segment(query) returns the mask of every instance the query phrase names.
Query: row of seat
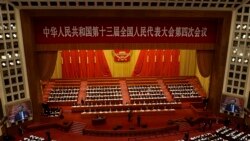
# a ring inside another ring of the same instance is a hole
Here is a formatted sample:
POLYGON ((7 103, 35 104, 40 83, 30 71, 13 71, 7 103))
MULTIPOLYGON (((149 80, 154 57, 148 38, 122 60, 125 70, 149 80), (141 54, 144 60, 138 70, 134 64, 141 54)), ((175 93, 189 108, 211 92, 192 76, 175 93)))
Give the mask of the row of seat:
POLYGON ((51 98, 52 97, 56 97, 67 96, 78 96, 78 93, 50 93, 51 98))
POLYGON ((44 116, 53 117, 59 117, 61 115, 62 111, 62 109, 58 107, 53 107, 49 108, 49 107, 45 109, 42 110, 44 110, 43 113, 44 116))
POLYGON ((49 96, 48 101, 68 101, 77 100, 78 96, 49 96))
POLYGON ((131 99, 130 102, 131 104, 135 104, 148 103, 146 104, 154 103, 158 103, 167 102, 166 98, 158 99, 159 98, 155 99, 133 99, 135 100, 131 99))
POLYGON ((128 90, 131 102, 133 103, 138 101, 139 102, 143 101, 147 103, 150 103, 156 100, 163 101, 161 100, 165 100, 166 102, 166 97, 162 91, 160 86, 158 85, 154 85, 146 84, 144 85, 140 85, 128 86, 128 90))
POLYGON ((105 99, 103 100, 116 99, 122 99, 122 96, 120 95, 113 95, 109 96, 105 95, 103 96, 86 96, 86 99, 89 100, 102 100, 105 99))
POLYGON ((207 133, 196 136, 190 138, 191 141, 209 141, 214 140, 219 141, 223 141, 227 140, 232 141, 249 141, 250 139, 250 134, 248 133, 231 128, 224 126, 218 129, 213 133, 207 133))
POLYGON ((191 88, 194 86, 192 85, 191 84, 187 82, 188 83, 180 83, 172 84, 166 83, 166 85, 170 88, 191 88))
POLYGON ((90 95, 97 96, 108 95, 112 95, 121 94, 121 91, 106 91, 104 92, 87 92, 89 96, 90 95))
POLYGON ((204 133, 206 134, 203 134, 196 136, 190 138, 190 141, 212 141, 210 140, 219 141, 224 141, 224 139, 215 134, 208 133, 204 133))
POLYGON ((162 95, 158 96, 150 96, 152 95, 148 96, 143 95, 141 96, 130 96, 130 99, 133 100, 141 100, 139 101, 143 100, 141 101, 145 100, 143 101, 148 100, 160 100, 165 99, 167 98, 163 95, 162 97, 162 95))
POLYGON ((68 102, 76 102, 78 101, 72 98, 73 99, 68 99, 64 98, 66 99, 52 99, 54 100, 50 99, 46 102, 51 103, 55 103, 68 102))
POLYGON ((130 90, 129 92, 131 96, 131 94, 142 95, 150 95, 157 94, 161 94, 164 92, 161 90, 147 91, 139 91, 135 90, 135 91, 130 90))
POLYGON ((95 90, 91 89, 86 89, 86 92, 89 93, 115 93, 120 92, 121 89, 111 89, 101 90, 97 90, 93 89, 95 90))
POLYGON ((171 94, 174 99, 176 100, 179 99, 177 100, 188 99, 197 98, 201 98, 201 97, 195 89, 194 86, 188 83, 182 83, 178 84, 167 84, 166 86, 168 90, 171 94))
POLYGON ((140 94, 136 93, 130 93, 130 96, 162 96, 163 93, 159 92, 160 93, 151 93, 153 94, 146 93, 142 94, 144 93, 138 93, 140 94))
POLYGON ((70 102, 75 102, 77 101, 80 90, 80 85, 79 87, 75 86, 62 86, 58 87, 55 87, 50 90, 50 94, 49 94, 47 102, 49 103, 53 102, 53 103, 70 102))
POLYGON ((85 103, 93 102, 97 103, 98 102, 104 103, 102 102, 109 102, 109 101, 113 103, 115 100, 115 104, 118 100, 118 102, 122 102, 122 96, 121 89, 119 85, 112 85, 108 86, 88 86, 88 88, 86 90, 86 94, 85 103))
POLYGON ((236 129, 231 128, 224 126, 224 127, 217 129, 216 132, 218 135, 228 140, 233 141, 249 141, 250 139, 250 134, 248 133, 246 133, 242 131, 240 131, 236 129))
POLYGON ((51 92, 79 92, 79 87, 70 87, 64 86, 66 87, 54 87, 52 90, 51 88, 51 92))
POLYGON ((116 104, 122 104, 123 103, 123 99, 108 99, 94 100, 88 100, 90 99, 84 101, 84 105, 88 105, 99 104, 105 104, 103 105, 108 104, 113 104, 111 105, 116 104))
POLYGON ((35 135, 30 135, 29 137, 25 137, 24 136, 23 141, 45 141, 45 138, 43 137, 39 137, 35 135))
POLYGON ((182 94, 176 95, 177 94, 173 95, 174 99, 181 98, 200 98, 202 97, 198 94, 182 94))
POLYGON ((107 86, 88 86, 86 90, 87 94, 89 92, 119 92, 121 89, 119 85, 111 85, 107 86))

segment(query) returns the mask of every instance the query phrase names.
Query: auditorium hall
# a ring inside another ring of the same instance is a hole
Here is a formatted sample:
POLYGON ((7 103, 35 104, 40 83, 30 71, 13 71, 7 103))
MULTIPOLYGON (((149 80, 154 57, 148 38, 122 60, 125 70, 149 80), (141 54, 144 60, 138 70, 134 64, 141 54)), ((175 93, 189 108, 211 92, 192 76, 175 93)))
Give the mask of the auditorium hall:
POLYGON ((250 49, 250 0, 0 0, 0 123, 0 139, 4 141, 67 141, 71 140, 80 141, 84 140, 95 141, 197 141, 225 140, 234 141, 250 141, 250 73, 249 69, 250 49))

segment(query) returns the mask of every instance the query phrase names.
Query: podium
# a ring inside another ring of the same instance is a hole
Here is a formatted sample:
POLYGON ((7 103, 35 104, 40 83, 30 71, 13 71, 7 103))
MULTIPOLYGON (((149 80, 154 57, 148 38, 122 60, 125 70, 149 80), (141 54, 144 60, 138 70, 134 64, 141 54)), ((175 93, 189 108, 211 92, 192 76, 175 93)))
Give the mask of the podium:
POLYGON ((99 117, 92 119, 92 125, 102 125, 106 123, 106 117, 99 117))

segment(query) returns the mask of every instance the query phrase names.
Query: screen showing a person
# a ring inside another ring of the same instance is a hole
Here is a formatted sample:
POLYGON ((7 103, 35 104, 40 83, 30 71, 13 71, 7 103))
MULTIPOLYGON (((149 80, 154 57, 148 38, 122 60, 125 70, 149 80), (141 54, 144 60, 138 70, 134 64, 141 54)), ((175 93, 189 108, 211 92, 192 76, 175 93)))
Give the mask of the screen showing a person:
POLYGON ((234 97, 227 96, 223 95, 221 101, 221 106, 220 111, 223 113, 227 112, 228 113, 237 114, 241 115, 242 111, 243 111, 243 107, 244 103, 243 99, 238 98, 234 97))
POLYGON ((32 118, 31 102, 29 101, 24 101, 26 102, 17 103, 12 105, 8 105, 7 108, 8 115, 8 119, 10 123, 13 123, 17 121, 22 121, 30 118, 31 116, 32 118))

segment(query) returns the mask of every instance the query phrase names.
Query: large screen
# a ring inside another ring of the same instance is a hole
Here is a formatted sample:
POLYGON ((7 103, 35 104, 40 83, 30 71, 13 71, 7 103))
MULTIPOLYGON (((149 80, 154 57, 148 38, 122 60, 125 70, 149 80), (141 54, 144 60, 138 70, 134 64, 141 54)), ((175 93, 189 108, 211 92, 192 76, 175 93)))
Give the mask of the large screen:
POLYGON ((26 100, 26 101, 19 102, 14 104, 6 105, 6 110, 8 118, 9 123, 15 123, 15 122, 27 120, 32 118, 33 117, 31 101, 30 100, 26 100))
POLYGON ((220 111, 221 113, 225 113, 235 116, 241 116, 241 118, 244 114, 244 100, 241 98, 234 97, 223 95, 222 94, 221 102, 220 111))

